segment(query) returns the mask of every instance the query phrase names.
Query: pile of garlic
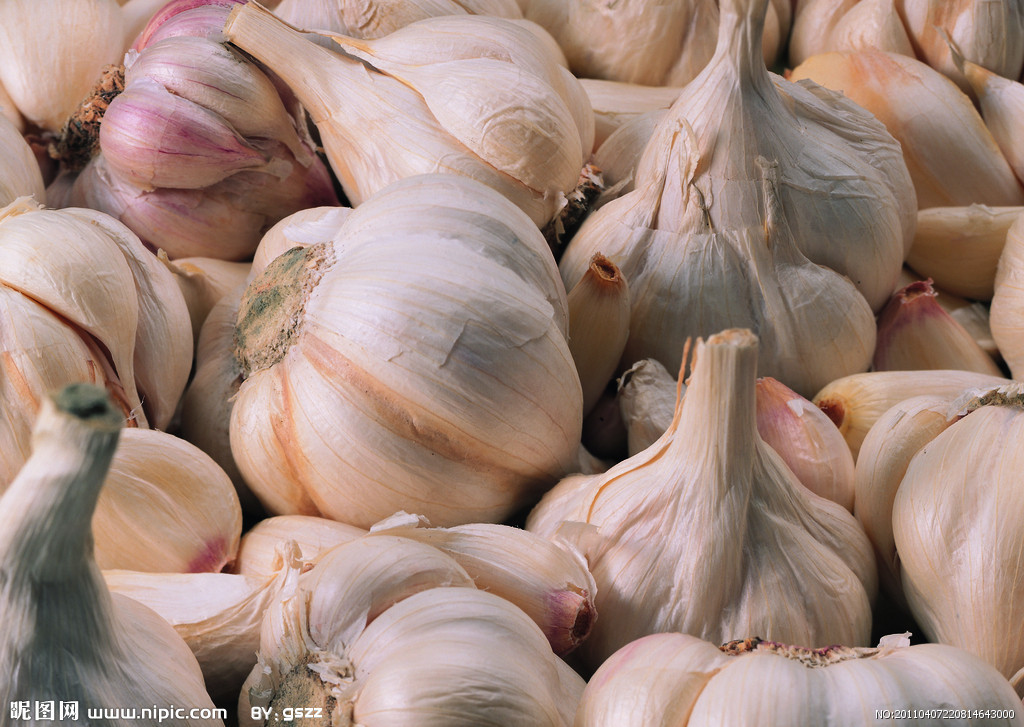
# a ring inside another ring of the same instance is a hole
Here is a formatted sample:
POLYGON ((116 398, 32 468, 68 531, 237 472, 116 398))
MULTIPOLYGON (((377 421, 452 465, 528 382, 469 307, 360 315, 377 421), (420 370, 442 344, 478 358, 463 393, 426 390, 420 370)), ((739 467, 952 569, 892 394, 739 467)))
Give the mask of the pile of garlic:
POLYGON ((97 721, 95 709, 185 708, 162 723, 214 726, 320 722, 346 727, 863 724, 888 711, 942 709, 1020 725, 1024 687, 1019 472, 1024 270, 1024 12, 1008 0, 120 0, 2 0, 0 13, 0 637, 0 710, 41 726, 48 702, 79 702, 74 724, 138 724, 126 715, 97 721))

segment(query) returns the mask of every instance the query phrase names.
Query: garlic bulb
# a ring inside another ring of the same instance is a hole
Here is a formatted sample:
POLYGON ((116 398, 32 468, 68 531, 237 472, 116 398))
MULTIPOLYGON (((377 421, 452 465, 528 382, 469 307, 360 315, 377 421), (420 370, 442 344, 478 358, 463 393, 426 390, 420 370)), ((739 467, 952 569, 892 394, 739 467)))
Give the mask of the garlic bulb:
POLYGON ((956 420, 948 415, 952 395, 923 395, 906 398, 885 411, 868 430, 858 456, 855 472, 855 515, 864 528, 875 550, 880 582, 890 597, 905 608, 906 604, 902 589, 899 560, 893 536, 893 502, 911 459, 937 435, 956 420))
POLYGON ((527 529, 549 537, 560 536, 583 551, 596 581, 598 618, 591 635, 579 648, 588 663, 596 665, 627 643, 649 633, 678 630, 718 642, 754 631, 817 645, 866 642, 870 632, 870 612, 876 579, 870 545, 853 516, 839 505, 809 493, 757 433, 755 391, 758 341, 749 331, 731 329, 697 343, 696 362, 683 400, 667 433, 647 449, 597 476, 567 478, 550 490, 528 516, 527 529), (794 600, 794 592, 808 597, 794 600))
POLYGON ((465 15, 429 18, 409 25, 379 40, 361 40, 339 35, 330 35, 347 53, 337 54, 315 44, 254 3, 234 9, 223 31, 230 41, 266 65, 294 90, 320 131, 326 153, 350 202, 355 206, 389 183, 412 175, 439 172, 467 175, 496 189, 528 213, 538 227, 554 218, 577 183, 580 172, 593 144, 593 113, 583 89, 535 32, 507 19, 465 15))
POLYGON ((998 386, 1007 382, 1004 377, 959 370, 923 370, 919 371, 886 371, 855 374, 833 381, 819 391, 812 400, 836 424, 856 459, 865 436, 877 419, 891 407, 910 397, 929 394, 940 395, 955 395, 970 387, 998 386))
MULTIPOLYGON (((46 192, 40 168, 31 148, 15 124, 0 114, 0 191, 0 207, 8 205, 19 197, 31 196, 42 205, 46 202, 46 192)), ((0 96, 0 107, 4 101, 0 96)))
POLYGON ((870 48, 915 57, 914 49, 897 7, 896 0, 808 0, 795 15, 788 48, 789 66, 795 67, 813 55, 830 51, 843 51, 870 48))
POLYGON ((567 295, 570 331, 569 345, 583 388, 583 415, 590 412, 616 371, 629 334, 630 305, 628 283, 614 263, 599 253, 592 258, 587 272, 567 295))
POLYGON ((1012 206, 1024 204, 1024 190, 969 97, 947 78, 921 61, 898 54, 868 49, 853 51, 821 53, 806 60, 791 71, 790 80, 810 79, 828 88, 839 91, 876 117, 899 143, 915 189, 919 208, 969 205, 976 203, 994 206, 1012 206))
POLYGON ((936 301, 936 293, 930 280, 912 283, 897 291, 890 302, 879 315, 877 340, 872 366, 874 371, 936 369, 958 369, 998 376, 1002 376, 1002 371, 989 354, 982 349, 968 331, 949 315, 936 301))
POLYGON ((148 573, 126 570, 104 570, 103 577, 110 592, 124 595, 150 608, 169 622, 194 654, 202 670, 205 684, 212 697, 219 702, 236 699, 243 682, 256 663, 262 619, 270 604, 293 594, 303 563, 298 547, 292 543, 278 546, 273 572, 266 576, 254 577, 223 573, 148 573))
POLYGON ((276 258, 247 288, 235 330, 235 351, 244 378, 231 410, 231 451, 246 481, 272 514, 320 514, 364 528, 400 509, 418 512, 437 525, 502 520, 566 473, 575 459, 580 439, 582 397, 578 376, 567 345, 567 302, 551 254, 534 223, 499 193, 465 176, 434 174, 398 181, 353 210, 331 242, 294 249, 276 258))
POLYGON ((991 332, 999 351, 1015 379, 1024 379, 1024 220, 1024 216, 1018 216, 1007 232, 1004 249, 999 259, 990 311, 991 332))
POLYGON ((994 390, 970 391, 950 407, 950 415, 959 419, 932 439, 910 462, 893 502, 893 535, 900 562, 904 592, 913 616, 931 640, 958 646, 991 663, 1008 679, 1024 667, 1024 639, 1020 606, 1024 592, 1024 579, 1016 565, 1024 555, 1021 525, 1024 514, 1024 499, 1018 486, 1024 430, 1024 385, 1013 383, 994 390))
POLYGON ((274 14, 295 27, 318 31, 328 31, 357 38, 380 38, 416 21, 426 18, 447 15, 475 14, 515 19, 523 15, 515 0, 283 0, 274 10, 274 14))
POLYGON ((931 208, 919 210, 917 231, 906 262, 920 275, 931 278, 938 287, 954 294, 975 300, 988 301, 992 298, 998 260, 1005 244, 1008 229, 1024 210, 1024 206, 991 207, 979 204, 965 206, 931 208))
POLYGON ((553 653, 539 627, 511 602, 476 588, 466 571, 447 555, 429 545, 382 533, 336 547, 300 579, 295 594, 272 605, 263 619, 259 660, 240 692, 239 725, 270 725, 283 707, 312 708, 336 725, 432 727, 477 725, 499 718, 502 724, 530 727, 569 727, 585 682, 553 653))
POLYGON ((337 234, 345 220, 352 211, 351 207, 317 207, 298 211, 284 218, 274 225, 262 238, 253 258, 251 275, 260 274, 273 259, 294 247, 299 246, 305 247, 330 240, 337 234))
POLYGON ((31 0, 11 0, 0 5, 0 81, 22 115, 30 122, 48 131, 57 132, 98 80, 105 65, 118 63, 125 47, 122 11, 115 0, 52 0, 43 5, 31 0))
POLYGON ((992 0, 982 3, 971 0, 899 0, 901 15, 919 57, 929 65, 952 79, 965 91, 970 87, 951 54, 951 43, 967 59, 1009 79, 1018 79, 1024 66, 1024 7, 1016 0, 992 0))
POLYGON ((120 707, 153 709, 179 709, 185 705, 198 716, 191 718, 174 711, 176 724, 209 727, 223 725, 204 686, 202 674, 194 656, 169 624, 151 610, 130 599, 109 594, 93 556, 90 520, 124 421, 101 388, 80 384, 69 386, 44 401, 33 434, 33 453, 0 501, 5 516, 0 525, 0 698, 6 704, 55 700, 79 703, 76 723, 97 720, 92 711, 120 707))
POLYGON ((165 432, 143 429, 130 429, 123 432, 93 519, 97 564, 104 569, 124 569, 153 572, 218 572, 233 560, 237 551, 242 527, 242 514, 238 498, 228 477, 218 465, 193 445, 165 432))
POLYGON ((973 724, 979 720, 995 725, 1020 724, 1020 701, 1004 678, 990 666, 962 649, 940 644, 910 644, 909 633, 883 636, 876 648, 831 645, 819 650, 751 637, 719 646, 685 634, 665 633, 648 636, 623 647, 598 669, 584 691, 576 718, 575 727, 692 727, 727 724, 736 726, 813 724, 825 727, 856 727, 888 719, 888 715, 905 715, 909 724, 973 724))

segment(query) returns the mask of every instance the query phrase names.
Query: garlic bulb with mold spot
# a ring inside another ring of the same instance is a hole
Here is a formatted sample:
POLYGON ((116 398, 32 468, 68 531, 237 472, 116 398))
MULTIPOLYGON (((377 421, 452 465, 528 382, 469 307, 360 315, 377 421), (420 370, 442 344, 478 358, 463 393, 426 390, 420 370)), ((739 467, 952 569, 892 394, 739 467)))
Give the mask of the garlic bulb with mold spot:
POLYGON ((1016 382, 994 389, 968 391, 951 403, 947 417, 956 420, 931 440, 911 460, 893 501, 893 536, 900 563, 903 588, 912 614, 930 640, 959 646, 995 666, 1007 679, 1024 670, 1024 613, 1024 577, 1017 566, 1024 557, 1024 492, 1019 488, 1024 438, 1024 384, 1016 382))
POLYGON ((885 371, 854 374, 831 382, 820 390, 812 399, 813 403, 823 410, 839 429, 856 459, 866 435, 878 418, 891 407, 908 398, 920 395, 955 395, 968 388, 982 386, 998 386, 1008 381, 1003 377, 963 370, 922 370, 918 371, 885 371))
POLYGON ((564 538, 583 552, 597 583, 597 622, 579 650, 587 663, 595 666, 630 641, 658 631, 680 631, 718 642, 752 632, 817 645, 867 642, 877 578, 869 542, 851 514, 837 504, 814 495, 800 485, 784 462, 757 434, 756 395, 757 338, 747 330, 729 330, 697 342, 695 367, 669 430, 652 446, 597 476, 567 478, 545 495, 527 518, 527 529, 542 535, 564 538))
POLYGON ((522 208, 539 227, 549 223, 564 205, 566 196, 574 190, 593 139, 593 114, 584 91, 537 34, 507 19, 468 15, 428 18, 409 25, 379 40, 361 40, 332 34, 347 54, 335 54, 313 42, 252 2, 233 10, 223 32, 231 42, 266 65, 289 85, 307 109, 320 132, 325 152, 349 200, 355 207, 389 183, 413 175, 439 172, 465 175, 491 186, 522 208))
POLYGON ((999 260, 990 312, 991 334, 1014 379, 1024 379, 1024 214, 1016 219, 1007 232, 1005 245, 999 260))
POLYGON ((402 508, 420 513, 437 525, 503 520, 565 474, 574 463, 580 441, 582 393, 566 340, 568 320, 566 295, 547 245, 534 223, 512 203, 485 185, 463 176, 435 174, 398 181, 359 206, 346 219, 332 241, 280 254, 247 288, 235 330, 235 350, 244 380, 233 402, 230 430, 231 450, 243 476, 271 514, 320 514, 364 528, 402 508))
MULTIPOLYGON (((829 267, 852 280, 874 311, 881 307, 892 290, 913 233, 916 205, 909 175, 898 144, 877 120, 839 95, 808 84, 800 85, 773 78, 760 58, 760 35, 768 0, 723 0, 716 55, 694 80, 687 84, 648 140, 636 170, 636 194, 612 208, 609 203, 590 217, 569 245, 560 267, 568 288, 575 284, 591 254, 601 248, 623 271, 632 286, 635 277, 622 252, 614 255, 612 246, 601 239, 613 225, 620 240, 627 229, 639 228, 680 235, 707 230, 721 232, 765 225, 765 202, 762 198, 761 157, 777 163, 779 200, 797 248, 812 261, 829 267)), ((662 363, 673 369, 679 360, 675 355, 662 363)), ((651 355, 632 351, 633 360, 651 355)))
POLYGON ((24 118, 47 131, 57 132, 91 89, 106 65, 119 63, 125 47, 122 11, 115 0, 52 0, 43 6, 33 0, 10 0, 0 5, 0 81, 24 118))
POLYGON ((874 371, 938 369, 958 369, 1000 376, 1003 372, 990 355, 981 348, 969 332, 946 312, 936 300, 937 293, 929 280, 912 283, 898 290, 878 318, 878 333, 872 366, 874 371))
POLYGON ((334 725, 426 727, 479 725, 499 718, 502 724, 530 727, 569 727, 584 685, 583 680, 553 653, 539 626, 514 604, 494 594, 478 590, 469 574, 450 556, 429 545, 382 532, 337 547, 324 556, 312 570, 300 576, 295 594, 271 605, 262 624, 259 659, 242 689, 239 701, 240 726, 271 724, 255 715, 272 714, 283 706, 319 708, 334 725))
MULTIPOLYGON (((31 148, 17 127, 6 116, 0 115, 0 181, 0 207, 8 205, 19 197, 32 196, 42 205, 46 202, 46 192, 40 167, 31 148)), ((0 110, 3 110, 3 100, 0 96, 0 110)))
POLYGON ((1020 700, 1006 680, 988 664, 960 648, 938 644, 910 644, 910 633, 884 635, 876 647, 851 647, 833 644, 819 650, 751 637, 719 646, 685 634, 664 633, 641 638, 623 647, 602 664, 587 685, 576 716, 575 727, 699 727, 728 724, 737 727, 761 725, 819 725, 823 727, 858 727, 878 721, 880 713, 907 714, 909 724, 974 724, 979 720, 951 715, 992 714, 980 720, 993 725, 1021 725, 1020 700), (920 705, 943 705, 937 709, 949 710, 950 718, 913 717, 928 711, 920 705))
POLYGON ((964 206, 977 203, 995 206, 1012 206, 1024 204, 1024 190, 969 97, 949 79, 916 58, 870 49, 822 53, 811 57, 793 69, 789 77, 795 81, 808 79, 843 94, 876 118, 900 144, 916 193, 918 208, 964 206), (958 174, 950 174, 949 169, 958 169, 958 174))
POLYGON ((0 501, 5 516, 0 526, 0 697, 6 705, 27 701, 32 705, 57 698, 80 705, 77 724, 85 724, 87 710, 113 707, 165 709, 186 706, 207 716, 175 720, 177 724, 199 727, 223 727, 223 719, 217 718, 195 657, 169 624, 147 607, 109 592, 93 557, 91 518, 124 421, 101 388, 76 383, 45 399, 33 433, 33 453, 0 501))

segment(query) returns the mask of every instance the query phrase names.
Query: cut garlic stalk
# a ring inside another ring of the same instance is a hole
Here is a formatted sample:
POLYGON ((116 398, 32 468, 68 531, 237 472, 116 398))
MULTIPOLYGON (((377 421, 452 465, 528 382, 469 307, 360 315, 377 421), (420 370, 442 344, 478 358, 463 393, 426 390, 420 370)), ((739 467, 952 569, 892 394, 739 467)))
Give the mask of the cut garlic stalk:
POLYGON ((569 324, 569 345, 583 388, 583 411, 584 417, 592 409, 617 370, 629 333, 630 304, 628 283, 614 263, 598 252, 592 259, 587 272, 568 294, 569 324))
POLYGON ((991 356, 980 347, 970 333, 947 313, 936 300, 937 294, 929 280, 912 283, 897 291, 878 317, 878 335, 872 366, 874 371, 939 369, 957 369, 999 376, 1003 373, 991 356))
MULTIPOLYGON (((1020 724, 1020 700, 996 669, 964 650, 941 644, 910 645, 909 633, 884 636, 876 648, 833 645, 819 649, 749 638, 719 646, 682 633, 653 634, 623 647, 596 671, 583 694, 575 723, 577 727, 690 727, 718 724, 736 726, 816 724, 822 727, 857 727, 877 721, 879 713, 914 714, 921 704, 941 704, 953 713, 996 713, 987 722, 1006 726, 1020 724)), ((909 718, 911 724, 928 724, 935 720, 909 718)), ((967 718, 956 723, 969 724, 974 720, 967 718)))
POLYGON ((719 641, 748 632, 767 632, 819 645, 841 642, 864 643, 870 634, 870 602, 875 590, 875 573, 870 544, 851 514, 839 505, 808 492, 757 433, 756 400, 757 339, 748 331, 731 329, 698 342, 694 370, 671 427, 654 445, 597 476, 568 478, 547 493, 527 519, 527 529, 549 537, 564 537, 583 552, 596 579, 598 620, 590 637, 579 648, 588 663, 595 665, 628 642, 649 633, 678 630, 719 641), (793 600, 794 588, 813 597, 793 600), (659 542, 656 552, 642 546, 650 542, 659 542))
POLYGON ((871 49, 855 51, 819 53, 794 68, 790 76, 792 80, 810 79, 828 88, 839 91, 876 117, 900 143, 915 189, 919 208, 984 204, 994 206, 1024 205, 1024 190, 969 97, 945 76, 915 58, 871 49))
POLYGON ((223 720, 212 717, 214 708, 195 657, 174 629, 152 610, 126 597, 110 594, 93 558, 91 518, 124 421, 101 388, 82 384, 69 386, 44 401, 32 438, 34 451, 0 501, 4 517, 0 524, 0 634, 0 698, 6 704, 40 704, 58 698, 77 703, 82 711, 109 707, 166 709, 188 707, 208 716, 179 719, 175 723, 192 727, 223 727, 223 720))
POLYGON ((1005 247, 999 260, 990 312, 991 333, 999 351, 1015 379, 1024 379, 1024 214, 1016 219, 1007 232, 1005 247))
POLYGON ((932 279, 938 287, 959 296, 982 301, 991 300, 998 261, 1006 241, 1007 232, 1010 226, 1024 211, 1024 206, 991 207, 978 204, 956 207, 937 207, 919 210, 917 231, 906 263, 921 275, 932 279))
POLYGON ((844 377, 828 384, 815 395, 812 401, 827 414, 839 429, 856 459, 865 436, 877 419, 889 408, 910 397, 927 394, 940 395, 955 395, 968 388, 982 386, 997 386, 1006 382, 1006 378, 973 372, 953 370, 926 370, 922 371, 897 371, 867 372, 844 377))

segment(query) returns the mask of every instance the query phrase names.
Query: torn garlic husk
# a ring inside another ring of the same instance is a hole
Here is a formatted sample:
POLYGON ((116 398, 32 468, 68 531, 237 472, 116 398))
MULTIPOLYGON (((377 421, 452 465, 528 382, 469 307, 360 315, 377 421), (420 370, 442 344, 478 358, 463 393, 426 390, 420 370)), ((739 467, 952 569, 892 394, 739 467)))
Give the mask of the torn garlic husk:
POLYGON ((243 380, 231 406, 230 446, 241 473, 271 514, 320 514, 364 528, 402 509, 421 513, 437 525, 503 520, 569 471, 577 456, 581 430, 582 390, 567 343, 568 305, 551 253, 535 224, 516 206, 486 185, 464 176, 435 174, 400 180, 354 209, 331 241, 293 249, 275 258, 246 290, 235 331, 234 348, 243 380))
POLYGON ((1024 578, 1014 565, 1024 559, 1024 538, 1021 524, 1024 519, 1024 494, 1019 487, 1024 437, 1024 385, 1015 381, 998 388, 970 390, 951 402, 946 416, 953 422, 925 445, 910 462, 896 492, 892 510, 893 537, 899 561, 904 593, 912 614, 930 640, 955 645, 984 659, 1009 679, 1024 666, 1024 636, 1020 604, 1024 601, 1024 578))
POLYGON ((649 633, 677 630, 720 642, 751 632, 818 645, 865 642, 869 635, 876 576, 870 544, 851 514, 841 506, 807 491, 757 432, 756 400, 757 339, 747 330, 729 330, 697 343, 695 365, 683 400, 668 431, 650 447, 599 475, 569 477, 548 492, 527 518, 527 529, 547 537, 562 537, 583 551, 596 580, 598 621, 579 651, 594 666, 626 643, 649 633))
POLYGON ((175 630, 154 611, 126 597, 109 593, 93 555, 91 518, 125 420, 101 388, 85 383, 67 386, 45 400, 34 429, 32 454, 0 501, 5 516, 0 527, 0 698, 5 704, 36 703, 57 699, 79 703, 79 715, 74 724, 86 724, 84 717, 96 709, 129 708, 173 709, 188 705, 195 716, 178 717, 172 723, 192 727, 221 727, 195 657, 175 630))
MULTIPOLYGON (((1020 700, 1005 679, 989 665, 964 650, 944 644, 910 644, 910 633, 883 636, 876 647, 827 646, 823 648, 808 648, 754 637, 719 645, 680 633, 659 633, 639 639, 621 648, 598 669, 586 687, 576 718, 575 727, 701 727, 726 724, 738 726, 815 724, 825 727, 857 727, 880 720, 879 714, 907 714, 909 724, 935 724, 931 716, 913 717, 923 705, 940 705, 951 713, 992 712, 986 723, 1001 725, 1020 725, 1020 700)), ((944 724, 973 724, 975 719, 950 717, 944 724)))
POLYGON ((540 627, 512 602, 477 588, 469 575, 452 557, 429 545, 382 532, 339 546, 328 553, 308 572, 300 576, 296 592, 269 607, 263 621, 258 662, 243 687, 239 702, 239 723, 244 726, 271 724, 270 717, 284 707, 317 709, 332 725, 432 727, 480 725, 489 720, 525 727, 569 727, 584 685, 583 679, 554 654, 540 627))

